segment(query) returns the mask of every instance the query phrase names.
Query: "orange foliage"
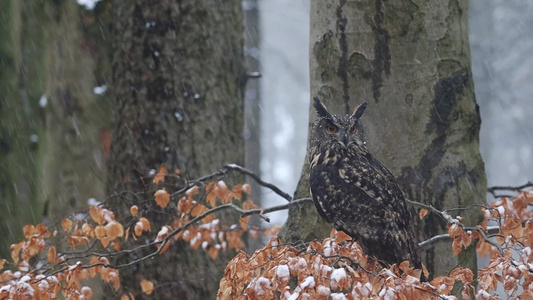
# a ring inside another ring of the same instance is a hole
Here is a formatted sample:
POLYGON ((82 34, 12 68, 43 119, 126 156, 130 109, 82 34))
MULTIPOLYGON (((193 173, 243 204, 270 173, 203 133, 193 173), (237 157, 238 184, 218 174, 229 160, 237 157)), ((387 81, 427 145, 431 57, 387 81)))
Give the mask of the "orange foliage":
MULTIPOLYGON (((227 265, 218 294, 218 299, 370 299, 374 298, 407 299, 426 299, 445 295, 447 299, 457 299, 449 295, 454 285, 460 285, 462 298, 494 299, 491 293, 501 286, 509 298, 529 299, 533 297, 533 273, 530 266, 533 262, 533 214, 529 208, 533 203, 533 192, 522 192, 514 199, 502 198, 483 210, 485 218, 482 224, 474 228, 464 227, 461 218, 451 219, 447 229, 452 241, 451 249, 456 256, 478 238, 476 250, 481 256, 490 256, 490 265, 478 271, 478 277, 474 279, 474 271, 458 266, 447 276, 438 276, 428 283, 418 281, 423 270, 414 269, 407 261, 385 268, 363 253, 358 245, 346 234, 333 230, 330 238, 311 242, 304 250, 283 244, 273 236, 266 246, 250 255, 242 251, 227 265), (496 230, 487 224, 501 224, 495 242, 483 238, 496 230)), ((54 242, 49 241, 51 236, 45 224, 27 225, 23 228, 24 240, 11 245, 11 261, 7 264, 17 271, 3 270, 6 260, 0 260, 0 299, 54 299, 57 294, 66 299, 93 299, 93 292, 83 281, 98 276, 118 291, 121 285, 118 271, 103 253, 121 252, 122 239, 127 239, 129 235, 136 239, 143 235, 153 241, 160 254, 168 250, 174 240, 180 239, 194 249, 205 252, 213 259, 217 259, 221 251, 229 249, 243 250, 245 246, 242 237, 246 230, 253 237, 257 237, 262 229, 248 226, 249 216, 242 217, 237 224, 224 224, 211 209, 224 204, 241 205, 243 210, 262 210, 248 196, 251 192, 250 186, 245 184, 229 187, 221 180, 203 186, 193 186, 182 193, 181 198, 172 206, 169 192, 158 187, 154 195, 156 204, 175 216, 171 223, 161 227, 157 233, 151 232, 151 223, 134 204, 130 208, 132 223, 126 230, 112 211, 98 206, 90 206, 87 220, 77 221, 68 218, 59 222, 64 236, 58 236, 72 248, 84 247, 75 251, 86 255, 76 256, 77 262, 56 248, 57 238, 54 230, 54 242), (96 242, 98 247, 108 248, 96 256, 92 251, 83 252, 89 245, 94 246, 96 242), (200 218, 202 222, 191 223, 192 218, 200 218), (37 270, 36 265, 45 266, 37 270)), ((153 295, 155 287, 152 281, 143 278, 139 285, 146 295, 153 295)), ((163 183, 168 172, 163 165, 153 179, 154 186, 163 183)), ((265 236, 277 235, 281 227, 273 226, 263 231, 265 236)), ((418 213, 421 220, 429 213, 425 208, 418 213)), ((121 299, 134 299, 134 294, 122 294, 121 299)))
POLYGON ((218 299, 274 299, 276 294, 281 295, 281 299, 326 299, 339 297, 345 299, 359 299, 382 298, 386 295, 393 295, 403 294, 406 299, 427 299, 436 289, 426 283, 421 284, 418 278, 412 273, 404 272, 400 275, 400 269, 407 271, 412 270, 406 262, 399 267, 396 274, 388 270, 382 270, 377 262, 368 260, 356 243, 337 240, 337 235, 320 242, 311 242, 305 252, 291 246, 281 245, 277 238, 272 238, 264 248, 258 250, 252 255, 241 252, 227 266, 224 277, 220 283, 218 299))
MULTIPOLYGON (((448 224, 448 232, 452 240, 452 251, 456 256, 478 238, 476 249, 482 256, 491 255, 490 265, 478 271, 478 278, 474 278, 474 272, 468 268, 458 267, 451 271, 449 276, 440 276, 427 283, 419 283, 420 270, 415 270, 406 262, 392 266, 388 269, 381 269, 371 260, 347 237, 332 230, 332 237, 320 242, 311 242, 305 252, 287 245, 282 245, 278 239, 272 238, 268 245, 251 255, 240 253, 227 266, 218 294, 218 299, 270 299, 277 296, 281 299, 328 299, 332 298, 353 299, 389 298, 394 299, 430 299, 435 298, 458 299, 454 296, 448 296, 457 282, 461 284, 461 295, 465 300, 474 297, 478 299, 497 299, 492 294, 500 285, 510 298, 523 299, 533 299, 533 272, 530 267, 533 261, 533 214, 529 208, 533 203, 533 192, 522 192, 514 199, 504 198, 492 204, 489 209, 484 209, 485 221, 474 229, 464 227, 460 222, 464 219, 458 217, 448 224), (498 248, 484 239, 488 229, 489 221, 495 221, 503 225, 499 229, 498 248), (480 282, 476 287, 475 279, 480 282)), ((429 212, 423 208, 418 215, 422 220, 429 212)))

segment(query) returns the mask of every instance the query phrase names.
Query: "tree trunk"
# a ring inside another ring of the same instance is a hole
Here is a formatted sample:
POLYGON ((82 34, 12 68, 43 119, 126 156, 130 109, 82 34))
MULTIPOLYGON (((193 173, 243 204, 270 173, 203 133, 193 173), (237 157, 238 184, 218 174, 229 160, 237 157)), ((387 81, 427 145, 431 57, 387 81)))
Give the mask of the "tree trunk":
POLYGON ((28 1, 12 0, 0 2, 0 10, 2 14, 0 21, 0 168, 0 209, 3 213, 0 225, 0 245, 7 245, 0 248, 0 257, 9 257, 10 250, 8 246, 22 237, 22 226, 27 223, 35 223, 40 221, 42 202, 39 167, 42 162, 42 154, 44 150, 42 143, 43 124, 39 111, 39 99, 45 89, 46 77, 45 62, 45 41, 43 28, 39 23, 45 21, 44 4, 38 1, 28 1))
POLYGON ((73 1, 58 1, 51 4, 47 10, 50 18, 47 34, 48 51, 46 59, 49 72, 47 86, 48 104, 42 112, 46 128, 45 132, 46 152, 43 163, 43 188, 45 199, 45 218, 53 222, 57 221, 86 209, 88 199, 92 198, 102 201, 106 195, 106 156, 110 153, 107 145, 110 127, 110 98, 104 95, 95 95, 92 88, 106 84, 105 78, 110 76, 110 59, 108 55, 110 44, 104 37, 109 34, 106 28, 109 17, 109 4, 101 4, 97 11, 86 11, 73 1))
MULTIPOLYGON (((122 221, 129 216, 129 207, 134 204, 139 206, 141 215, 157 218, 152 227, 156 232, 171 219, 154 202, 149 173, 164 164, 171 174, 178 168, 183 179, 194 179, 217 170, 225 163, 242 163, 244 159, 243 120, 243 93, 245 76, 242 51, 243 27, 240 1, 165 1, 156 3, 146 0, 137 0, 132 2, 114 1, 114 21, 115 50, 113 59, 114 117, 108 187, 110 194, 116 195, 108 204, 122 221)), ((144 278, 155 282, 154 297, 158 299, 212 299, 216 294, 223 269, 229 257, 213 261, 200 250, 189 251, 187 244, 175 244, 165 254, 131 269, 121 270, 121 283, 124 291, 141 295, 139 281, 144 278)), ((183 181, 172 182, 178 187, 183 181)), ((165 212, 171 212, 170 206, 165 212)), ((133 257, 126 258, 130 262, 133 257)))
MULTIPOLYGON (((392 171, 409 199, 432 205, 439 209, 446 209, 484 203, 486 184, 483 163, 478 149, 480 118, 475 100, 471 73, 467 19, 468 1, 422 1, 414 2, 371 0, 364 1, 331 0, 327 1, 311 1, 311 95, 322 97, 329 110, 338 113, 351 113, 353 108, 367 100, 369 105, 362 119, 369 150, 392 171)), ((425 252, 425 263, 432 277, 445 274, 458 265, 476 270, 476 256, 473 248, 454 258, 449 244, 438 244, 425 252)), ((289 241, 300 239, 307 240, 328 231, 318 219, 311 203, 308 207, 291 209, 283 233, 284 240, 289 241)), ((420 240, 448 231, 444 222, 430 214, 417 226, 420 240)), ((308 168, 305 164, 298 189, 298 197, 309 197, 308 168)), ((482 218, 478 208, 460 212, 467 224, 477 224, 482 218)), ((310 125, 315 117, 315 112, 311 109, 310 125)))
MULTIPOLYGON (((245 102, 244 123, 245 153, 245 167, 257 174, 260 174, 261 150, 260 138, 261 126, 261 118, 260 79, 253 79, 247 82, 246 86, 244 102, 245 102)), ((254 78, 258 77, 260 65, 258 48, 260 43, 259 12, 259 5, 257 0, 243 1, 244 33, 244 43, 245 63, 248 71, 255 72, 254 78)), ((261 206, 263 200, 261 197, 261 186, 254 180, 247 178, 247 183, 251 186, 252 190, 251 198, 257 204, 261 206)), ((253 251, 263 246, 265 242, 261 237, 257 238, 250 235, 247 238, 247 247, 249 251, 253 251)), ((260 228, 262 219, 257 216, 252 216, 249 221, 249 225, 260 228)))
MULTIPOLYGON (((0 8, 4 15, 0 29, 0 115, 0 170, 0 195, 3 215, 0 231, 8 234, 2 235, 2 245, 8 245, 22 238, 22 226, 49 220, 52 226, 58 220, 76 212, 92 197, 102 200, 105 190, 105 164, 101 137, 109 123, 109 106, 104 97, 96 97, 92 91, 95 84, 94 76, 102 84, 105 71, 106 59, 102 52, 109 50, 103 42, 102 33, 92 13, 86 13, 81 24, 80 5, 71 1, 60 1, 46 2, 29 1, 3 1, 0 8)), ((1 257, 9 257, 9 247, 1 247, 1 257)))

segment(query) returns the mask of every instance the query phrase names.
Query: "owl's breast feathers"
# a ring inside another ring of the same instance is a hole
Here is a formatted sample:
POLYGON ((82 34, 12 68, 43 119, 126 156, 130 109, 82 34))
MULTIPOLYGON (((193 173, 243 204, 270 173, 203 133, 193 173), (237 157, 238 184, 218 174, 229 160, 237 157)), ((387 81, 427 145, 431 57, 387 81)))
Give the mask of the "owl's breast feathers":
POLYGON ((410 226, 410 214, 406 206, 404 195, 390 171, 380 162, 369 154, 363 155, 356 155, 352 152, 325 151, 311 156, 311 165, 310 182, 312 195, 319 214, 329 222, 337 229, 345 232, 356 240, 367 254, 371 254, 388 263, 399 263, 405 260, 410 260, 415 267, 420 268, 421 264, 416 238, 410 226))

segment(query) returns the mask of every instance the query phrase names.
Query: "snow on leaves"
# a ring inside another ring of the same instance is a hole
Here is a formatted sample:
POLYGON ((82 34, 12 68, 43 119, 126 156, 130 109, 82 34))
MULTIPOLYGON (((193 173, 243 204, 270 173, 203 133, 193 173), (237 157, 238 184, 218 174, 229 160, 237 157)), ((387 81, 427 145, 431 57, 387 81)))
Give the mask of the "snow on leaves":
MULTIPOLYGON (((455 256, 468 247, 477 239, 476 251, 482 256, 490 256, 490 265, 479 270, 477 279, 472 270, 460 266, 452 270, 448 276, 438 276, 428 283, 421 283, 419 279, 421 271, 414 269, 406 262, 383 269, 361 252, 360 248, 339 232, 321 242, 311 242, 305 252, 288 245, 282 245, 278 239, 272 238, 266 246, 251 255, 240 253, 229 263, 219 287, 218 298, 225 299, 325 299, 458 299, 450 294, 455 286, 459 285, 461 297, 465 299, 499 299, 495 292, 501 286, 509 298, 518 299, 533 299, 533 212, 529 209, 533 204, 533 191, 523 191, 515 199, 503 198, 483 209, 485 218, 483 223, 474 228, 468 228, 461 224, 463 218, 448 216, 448 232, 452 240, 452 250, 455 256), (489 222, 500 226, 488 227, 489 222), (489 240, 494 235, 496 242, 489 240)), ((428 211, 424 209, 418 214, 421 219, 427 215, 428 211)))
POLYGON ((265 247, 256 251, 251 255, 241 252, 227 266, 224 277, 220 283, 218 299, 286 299, 364 299, 377 298, 394 299, 399 295, 404 295, 404 299, 423 299, 439 291, 428 283, 421 284, 418 278, 413 276, 414 272, 407 272, 401 273, 400 268, 395 274, 390 270, 384 270, 374 261, 369 261, 356 243, 337 240, 337 235, 320 242, 311 242, 305 252, 288 245, 281 245, 279 240, 273 237, 265 247))
MULTIPOLYGON (((203 185, 193 186, 182 193, 183 197, 173 204, 170 195, 164 188, 158 188, 168 175, 168 171, 162 166, 154 177, 153 183, 157 186, 154 195, 155 201, 159 209, 166 209, 170 206, 176 214, 173 222, 160 228, 156 233, 152 234, 151 221, 145 217, 146 213, 136 205, 131 206, 129 212, 135 222, 125 230, 124 225, 117 220, 113 212, 98 205, 90 206, 87 219, 83 220, 64 219, 59 224, 62 229, 60 236, 55 230, 52 236, 44 224, 23 226, 24 240, 11 246, 11 265, 19 271, 6 270, 1 274, 0 299, 53 299, 60 293, 67 299, 90 299, 94 296, 92 290, 81 283, 100 274, 101 280, 109 284, 116 290, 120 290, 120 281, 117 266, 112 264, 107 256, 121 251, 121 239, 133 238, 137 239, 144 235, 153 241, 150 246, 158 250, 154 254, 163 254, 171 245, 171 236, 175 240, 180 239, 189 243, 191 248, 207 252, 212 259, 217 259, 220 252, 229 249, 244 249, 244 244, 241 237, 248 225, 247 218, 242 218, 238 224, 222 224, 217 217, 214 209, 221 205, 228 204, 246 209, 258 209, 252 200, 244 197, 252 191, 249 185, 236 185, 231 189, 221 180, 203 185), (77 259, 73 262, 72 254, 59 253, 56 243, 48 240, 52 237, 55 241, 58 237, 67 242, 69 247, 75 250, 74 255, 77 259), (101 248, 108 248, 101 254, 96 254, 101 248), (35 261, 41 261, 36 265, 45 267, 36 268, 35 261), (96 246, 96 251, 90 249, 96 246)), ((152 294, 157 285, 144 278, 139 284, 144 294, 148 295, 152 294)), ((278 227, 265 231, 265 234, 274 234, 280 231, 278 227)), ((122 294, 121 299, 134 299, 133 294, 122 294)), ((7 260, 0 260, 0 271, 4 266, 7 260)))
MULTIPOLYGON (((23 229, 26 240, 11 246, 13 265, 18 271, 5 270, 0 276, 1 285, 0 290, 0 299, 54 299, 61 292, 66 299, 91 299, 93 294, 90 288, 82 285, 81 281, 86 279, 93 278, 97 275, 101 275, 102 280, 109 283, 117 290, 120 286, 118 271, 114 269, 98 266, 87 270, 80 261, 70 266, 62 255, 58 254, 55 246, 47 246, 47 240, 51 237, 45 224, 39 224, 35 226, 27 224, 23 229), (38 257, 42 253, 47 252, 44 256, 49 262, 62 270, 45 276, 40 269, 36 269, 30 264, 30 260, 38 257)), ((73 234, 81 234, 83 230, 69 222, 63 220, 60 225, 68 232, 73 231, 73 234)), ((91 264, 109 264, 108 260, 103 257, 99 258, 93 257, 91 264)), ((110 235, 118 235, 111 224, 110 235)))

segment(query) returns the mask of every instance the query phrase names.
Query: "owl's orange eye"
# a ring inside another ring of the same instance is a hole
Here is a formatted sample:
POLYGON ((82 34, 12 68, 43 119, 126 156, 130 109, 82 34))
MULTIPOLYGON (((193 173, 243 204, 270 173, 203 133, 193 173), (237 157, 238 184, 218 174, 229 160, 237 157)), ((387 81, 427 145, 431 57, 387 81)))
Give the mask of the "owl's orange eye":
POLYGON ((354 125, 351 130, 352 133, 356 133, 358 129, 356 125, 354 125))
POLYGON ((331 133, 333 133, 337 132, 338 128, 338 127, 332 124, 328 124, 326 127, 327 131, 331 133))

